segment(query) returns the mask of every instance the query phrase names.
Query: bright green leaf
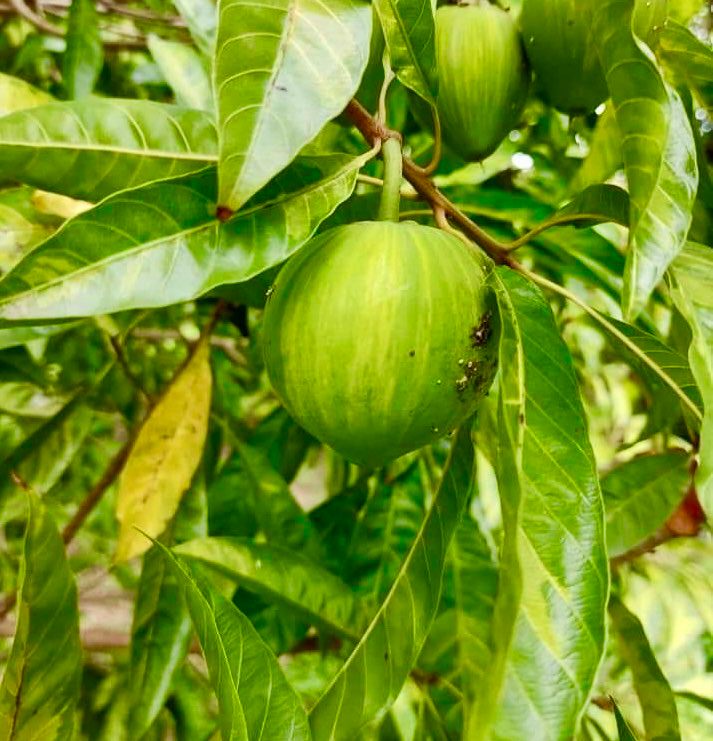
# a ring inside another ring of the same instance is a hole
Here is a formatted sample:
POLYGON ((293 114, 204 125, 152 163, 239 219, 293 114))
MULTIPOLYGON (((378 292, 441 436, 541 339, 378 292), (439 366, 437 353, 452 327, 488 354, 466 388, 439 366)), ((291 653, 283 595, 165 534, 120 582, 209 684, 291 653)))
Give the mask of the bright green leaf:
POLYGON ((211 681, 219 702, 221 731, 224 741, 253 741, 277 739, 308 740, 310 736, 307 716, 299 698, 287 681, 276 658, 258 635, 251 623, 230 601, 214 590, 196 568, 177 558, 169 551, 159 544, 181 583, 193 622, 207 663, 211 681))
POLYGON ((124 188, 135 187, 151 181, 197 171, 217 161, 217 144, 215 126, 207 113, 149 101, 94 98, 72 102, 50 103, 0 118, 0 177, 17 180, 42 189, 94 202, 124 188))
POLYGON ((498 479, 505 532, 501 556, 502 567, 493 623, 493 660, 485 673, 488 678, 471 717, 468 738, 530 738, 571 739, 595 678, 604 647, 604 616, 608 594, 608 574, 602 502, 593 454, 571 357, 558 331, 549 306, 537 287, 507 268, 499 268, 495 275, 502 325, 500 341, 500 389, 498 479))
POLYGON ((597 43, 622 140, 623 155, 631 202, 629 243, 623 301, 624 313, 633 319, 641 312, 653 290, 685 243, 698 183, 695 144, 683 104, 676 92, 665 84, 648 50, 637 42, 630 27, 634 0, 589 0, 592 11, 592 31, 597 43))
POLYGON ((616 557, 634 547, 662 526, 683 498, 690 482, 689 459, 686 454, 676 452, 638 457, 613 469, 601 481, 607 519, 607 544, 610 557, 616 557))
POLYGON ((153 34, 148 37, 148 48, 167 82, 175 94, 177 103, 190 108, 208 111, 213 111, 212 84, 203 61, 195 50, 183 43, 165 40, 153 34))
POLYGON ((72 0, 69 12, 66 39, 66 49, 63 59, 63 76, 64 86, 70 98, 76 99, 91 95, 103 65, 103 49, 96 5, 92 0, 72 0))
POLYGON ((71 741, 74 736, 76 707, 79 697, 83 657, 80 642, 76 584, 65 554, 64 545, 54 523, 34 494, 29 494, 30 511, 25 537, 20 577, 18 620, 15 637, 0 688, 0 740, 5 741, 36 741, 41 738, 71 741))
POLYGON ((368 58, 372 16, 370 6, 361 0, 273 0, 257 4, 249 0, 220 0, 218 33, 215 61, 215 74, 220 146, 218 203, 235 211, 290 162, 305 145, 314 138, 325 124, 343 110, 356 90, 368 58))
POLYGON ((676 82, 684 83, 693 91, 698 99, 709 111, 713 110, 713 50, 707 45, 701 41, 685 26, 669 19, 658 35, 658 45, 657 52, 664 63, 672 72, 676 82))
POLYGON ((176 511, 183 495, 190 485, 201 458, 207 431, 210 408, 212 380, 209 343, 202 339, 184 368, 179 372, 142 426, 132 448, 122 473, 117 497, 116 512, 121 527, 117 544, 115 562, 121 562, 141 554, 151 546, 143 532, 153 537, 160 535, 176 511))
POLYGON ((619 651, 631 670, 635 689, 642 709, 644 729, 648 739, 663 739, 674 741, 681 739, 675 698, 670 686, 656 660, 641 623, 635 615, 631 613, 619 598, 612 595, 609 607, 609 611, 618 641, 619 651))
POLYGON ((431 0, 375 0, 375 7, 383 28, 391 65, 401 82, 431 104, 435 104, 437 89, 437 82, 434 9, 431 0))
POLYGON ((394 702, 418 656, 437 611, 447 549, 472 489, 473 479, 473 450, 467 425, 457 435, 438 493, 388 593, 356 647, 310 713, 310 723, 315 741, 353 740, 364 725, 381 714, 394 702))
POLYGON ((342 581, 310 559, 295 551, 275 545, 254 542, 246 538, 211 537, 189 541, 173 549, 179 556, 206 564, 235 580, 241 585, 269 602, 274 602, 296 612, 300 617, 337 635, 356 641, 365 616, 351 589, 342 581))
POLYGON ((23 109, 29 108, 51 102, 53 99, 51 95, 33 86, 21 79, 4 73, 0 73, 0 117, 23 109))

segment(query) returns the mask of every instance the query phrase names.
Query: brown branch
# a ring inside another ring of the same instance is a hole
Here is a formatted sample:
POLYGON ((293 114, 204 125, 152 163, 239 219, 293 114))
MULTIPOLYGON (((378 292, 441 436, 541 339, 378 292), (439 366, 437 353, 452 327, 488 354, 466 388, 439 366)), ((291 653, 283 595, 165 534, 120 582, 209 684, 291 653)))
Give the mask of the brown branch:
MULTIPOLYGON (((403 175, 419 194, 435 209, 441 209, 463 232, 466 236, 480 247, 496 262, 502 264, 510 264, 506 247, 489 235, 451 202, 433 183, 427 173, 406 156, 403 160, 403 175)), ((371 146, 375 145, 380 140, 391 138, 402 138, 399 133, 387 128, 376 119, 356 100, 352 99, 346 108, 345 113, 371 146)))

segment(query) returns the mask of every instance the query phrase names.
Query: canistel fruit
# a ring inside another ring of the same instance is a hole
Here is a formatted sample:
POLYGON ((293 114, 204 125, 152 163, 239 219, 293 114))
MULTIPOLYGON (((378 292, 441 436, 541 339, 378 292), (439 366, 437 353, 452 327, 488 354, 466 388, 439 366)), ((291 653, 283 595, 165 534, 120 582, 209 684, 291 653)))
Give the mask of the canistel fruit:
POLYGON ((496 370, 498 323, 494 295, 487 282, 488 260, 448 232, 410 222, 361 222, 330 230, 312 240, 279 274, 266 306, 264 318, 264 356, 271 383, 287 409, 304 428, 352 461, 369 466, 379 465, 442 437, 471 415, 491 384, 496 370))
POLYGON ((517 126, 527 97, 530 75, 517 26, 510 13, 485 1, 471 5, 440 7, 436 13, 436 46, 439 81, 437 105, 445 141, 457 154, 470 161, 481 160, 493 152, 512 129, 517 126))

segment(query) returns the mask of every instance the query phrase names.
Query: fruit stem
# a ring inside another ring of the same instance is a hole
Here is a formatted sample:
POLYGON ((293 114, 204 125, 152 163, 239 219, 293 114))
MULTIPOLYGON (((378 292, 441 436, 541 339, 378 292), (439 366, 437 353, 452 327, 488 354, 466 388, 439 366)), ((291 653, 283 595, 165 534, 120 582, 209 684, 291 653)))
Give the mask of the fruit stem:
POLYGON ((401 145, 398 139, 391 137, 385 139, 382 146, 382 155, 384 163, 384 184, 380 201, 377 219, 381 221, 399 221, 400 201, 400 191, 402 176, 402 168, 403 162, 402 158, 401 145))

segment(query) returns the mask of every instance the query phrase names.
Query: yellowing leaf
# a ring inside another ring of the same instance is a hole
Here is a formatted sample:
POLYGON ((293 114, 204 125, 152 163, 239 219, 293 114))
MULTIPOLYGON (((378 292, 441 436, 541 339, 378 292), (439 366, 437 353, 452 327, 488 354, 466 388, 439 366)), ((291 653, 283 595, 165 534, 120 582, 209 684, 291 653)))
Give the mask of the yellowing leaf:
POLYGON ((59 216, 66 219, 72 218, 92 208, 93 204, 86 201, 78 200, 62 195, 41 190, 36 190, 31 197, 31 203, 40 213, 59 216))
POLYGON ((121 562, 141 554, 150 548, 151 543, 137 528, 154 538, 160 535, 176 511, 182 496, 189 486, 200 460, 207 431, 212 381, 209 360, 209 345, 204 339, 196 349, 192 357, 157 404, 144 424, 135 442, 121 477, 117 503, 117 517, 121 525, 115 561, 121 562))

